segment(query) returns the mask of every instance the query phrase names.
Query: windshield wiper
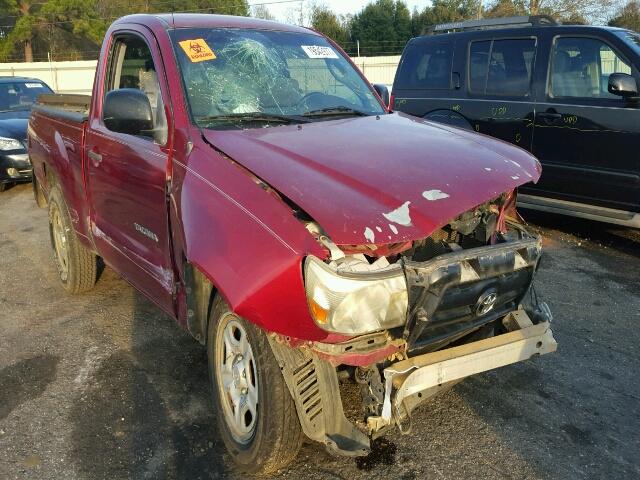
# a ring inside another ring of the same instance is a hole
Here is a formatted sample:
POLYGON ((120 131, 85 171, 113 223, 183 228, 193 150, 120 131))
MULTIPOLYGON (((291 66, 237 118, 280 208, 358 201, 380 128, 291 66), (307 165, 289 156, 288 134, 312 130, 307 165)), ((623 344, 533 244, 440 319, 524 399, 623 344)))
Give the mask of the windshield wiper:
POLYGON ((353 109, 349 107, 343 106, 337 106, 333 107, 329 107, 321 109, 313 110, 304 113, 303 115, 308 117, 321 116, 342 115, 365 116, 369 116, 370 114, 359 110, 353 109))
POLYGON ((280 115, 261 112, 252 112, 248 113, 239 113, 208 116, 196 118, 200 122, 231 121, 245 121, 268 122, 287 123, 285 124, 298 123, 308 123, 310 120, 296 116, 280 115))

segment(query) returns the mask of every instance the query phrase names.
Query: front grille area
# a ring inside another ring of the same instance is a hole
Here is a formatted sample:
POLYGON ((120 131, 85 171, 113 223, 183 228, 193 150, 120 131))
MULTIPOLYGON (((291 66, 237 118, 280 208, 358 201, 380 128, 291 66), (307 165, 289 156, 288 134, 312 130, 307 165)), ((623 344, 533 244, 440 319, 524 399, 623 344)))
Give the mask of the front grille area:
POLYGON ((436 349, 440 345, 465 332, 500 318, 516 308, 528 290, 541 252, 539 239, 533 238, 470 249, 442 255, 426 262, 404 262, 408 282, 410 311, 406 332, 410 351, 436 349))
MULTIPOLYGON (((527 291, 533 277, 533 268, 528 268, 515 271, 510 273, 465 284, 453 285, 444 291, 438 306, 428 319, 426 324, 413 343, 412 348, 423 350, 432 345, 436 345, 458 334, 485 324, 500 318, 516 308, 527 291), (491 310, 483 314, 478 311, 478 301, 485 292, 495 292, 496 300, 491 310)), ((418 297, 420 293, 415 291, 414 295, 418 297)))

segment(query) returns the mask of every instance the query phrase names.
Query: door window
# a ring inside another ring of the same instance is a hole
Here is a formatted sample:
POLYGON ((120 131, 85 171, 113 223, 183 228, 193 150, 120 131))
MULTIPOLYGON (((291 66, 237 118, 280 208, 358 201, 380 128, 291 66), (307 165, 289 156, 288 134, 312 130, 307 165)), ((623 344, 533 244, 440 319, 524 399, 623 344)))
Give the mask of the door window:
POLYGON ((472 42, 469 51, 469 88, 472 93, 484 95, 527 96, 530 92, 531 78, 535 54, 536 40, 532 38, 524 39, 508 39, 472 42))
POLYGON ((144 92, 148 98, 151 106, 154 122, 153 131, 149 133, 149 138, 155 139, 157 143, 162 144, 166 143, 167 126, 163 100, 160 89, 157 71, 154 64, 150 49, 144 40, 139 37, 131 35, 119 38, 115 43, 112 51, 111 66, 106 92, 124 88, 138 89, 144 92))
POLYGON ((451 75, 453 56, 453 42, 440 43, 436 42, 409 45, 405 53, 397 77, 397 88, 402 89, 451 89, 451 75))
POLYGON ((615 53, 609 45, 598 39, 581 37, 571 38, 563 37, 555 40, 551 62, 550 94, 554 97, 569 97, 603 99, 618 99, 621 98, 608 92, 608 78, 611 73, 624 73, 631 74, 631 67, 615 53))

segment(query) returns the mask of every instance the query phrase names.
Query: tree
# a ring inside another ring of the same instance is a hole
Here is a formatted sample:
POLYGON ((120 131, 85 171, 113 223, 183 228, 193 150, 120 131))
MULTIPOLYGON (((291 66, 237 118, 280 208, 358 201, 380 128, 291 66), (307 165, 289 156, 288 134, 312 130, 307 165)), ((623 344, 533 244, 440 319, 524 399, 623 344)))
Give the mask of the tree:
POLYGON ((437 24, 462 21, 476 18, 482 14, 482 4, 481 0, 433 0, 432 5, 425 8, 422 12, 414 14, 413 21, 413 35, 421 35, 428 28, 437 24))
POLYGON ((250 13, 247 0, 177 0, 173 1, 161 0, 0 0, 0 60, 4 61, 21 51, 25 61, 30 62, 35 58, 45 60, 49 51, 55 59, 59 52, 65 52, 63 58, 96 58, 104 33, 111 22, 121 16, 133 13, 177 12, 184 11, 241 15, 246 16, 250 13))
POLYGON ((484 16, 489 18, 496 17, 501 17, 522 16, 528 14, 528 6, 526 0, 498 0, 489 6, 484 13, 484 16))
POLYGON ((616 0, 497 0, 486 9, 486 16, 495 17, 521 15, 549 15, 565 23, 588 23, 586 19, 593 21, 601 21, 605 19, 616 0))
POLYGON ((640 2, 636 0, 630 1, 624 6, 618 10, 614 18, 613 18, 607 23, 611 26, 624 28, 640 32, 640 2))
POLYGON ((412 36, 412 28, 411 15, 405 3, 400 1, 388 0, 378 0, 369 4, 351 20, 351 40, 360 42, 362 55, 386 55, 400 52, 405 44, 412 36))
POLYGON ((252 15, 253 17, 262 19, 267 20, 275 20, 275 17, 273 16, 265 5, 258 5, 252 8, 252 15))
POLYGON ((105 28, 105 23, 97 14, 94 2, 79 0, 50 0, 42 2, 33 2, 29 0, 0 0, 0 10, 5 12, 5 19, 9 22, 4 28, 3 34, 0 38, 0 58, 5 59, 14 53, 18 48, 22 49, 25 61, 30 62, 34 60, 34 44, 46 45, 53 36, 72 36, 73 43, 84 45, 91 44, 95 46, 100 39, 105 28))
POLYGON ((310 22, 312 28, 322 33, 335 41, 344 48, 348 40, 348 29, 343 19, 339 18, 336 14, 327 7, 323 5, 313 5, 311 13, 311 18, 310 22))

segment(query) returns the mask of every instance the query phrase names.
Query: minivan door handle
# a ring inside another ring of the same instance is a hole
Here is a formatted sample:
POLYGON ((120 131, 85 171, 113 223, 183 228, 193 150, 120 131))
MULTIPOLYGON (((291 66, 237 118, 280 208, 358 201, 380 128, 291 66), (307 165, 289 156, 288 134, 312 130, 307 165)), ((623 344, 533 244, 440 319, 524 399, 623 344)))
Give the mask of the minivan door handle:
POLYGON ((538 113, 539 118, 543 119, 547 124, 551 124, 556 123, 562 119, 562 114, 559 113, 554 110, 549 110, 547 111, 538 113))

